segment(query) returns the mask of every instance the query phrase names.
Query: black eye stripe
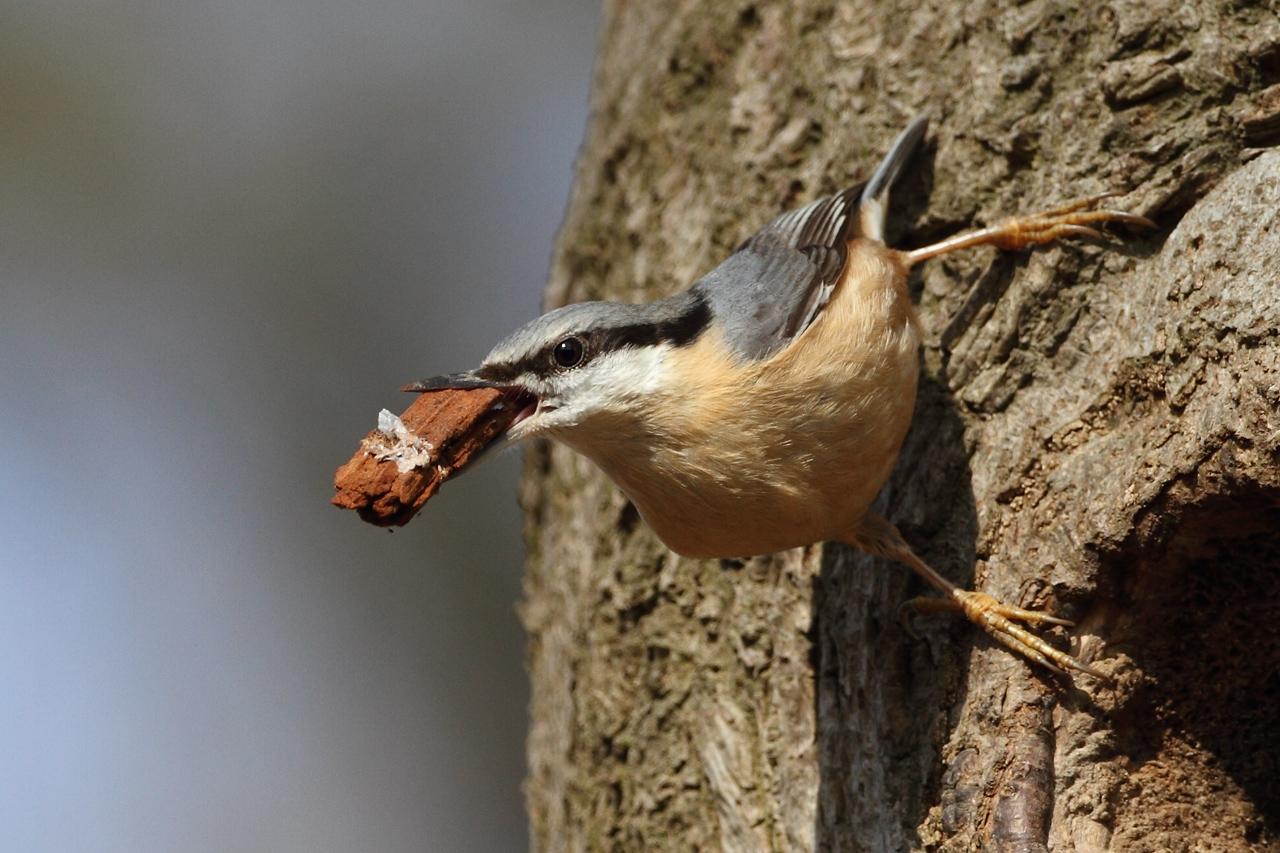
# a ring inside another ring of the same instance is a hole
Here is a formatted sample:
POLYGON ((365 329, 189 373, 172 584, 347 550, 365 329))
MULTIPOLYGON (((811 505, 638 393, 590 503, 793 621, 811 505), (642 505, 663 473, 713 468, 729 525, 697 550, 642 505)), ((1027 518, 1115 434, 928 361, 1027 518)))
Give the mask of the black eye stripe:
POLYGON ((504 383, 514 381, 523 371, 518 364, 502 363, 496 363, 483 366, 475 374, 481 378, 496 383, 504 383))
POLYGON ((711 309, 702 294, 688 293, 688 304, 680 313, 658 322, 638 323, 563 335, 551 344, 516 361, 487 365, 478 372, 483 378, 498 382, 509 382, 526 373, 541 377, 546 377, 568 369, 555 360, 555 349, 570 338, 580 340, 583 351, 581 359, 573 366, 581 367, 600 355, 621 349, 653 346, 666 343, 679 347, 693 343, 712 322, 711 309))
POLYGON ((709 305, 700 294, 692 299, 687 309, 682 313, 666 320, 654 323, 640 323, 599 330, 587 336, 588 351, 594 354, 632 347, 654 346, 665 342, 677 347, 687 345, 695 341, 710 324, 711 316, 709 305))

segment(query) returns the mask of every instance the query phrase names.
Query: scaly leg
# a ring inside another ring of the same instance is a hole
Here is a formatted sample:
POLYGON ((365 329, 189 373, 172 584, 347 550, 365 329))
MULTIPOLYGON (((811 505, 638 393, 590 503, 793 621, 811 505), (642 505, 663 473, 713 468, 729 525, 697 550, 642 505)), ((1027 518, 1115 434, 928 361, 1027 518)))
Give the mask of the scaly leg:
POLYGON ((1064 237, 1085 237, 1100 239, 1102 234, 1090 225, 1110 222, 1120 222, 1136 226, 1154 228, 1155 224, 1145 217, 1111 209, 1095 209, 1100 202, 1120 194, 1111 192, 1079 200, 1037 214, 1011 218, 993 226, 959 234, 920 249, 900 252, 908 268, 928 259, 959 250, 985 245, 992 245, 1005 250, 1018 250, 1034 245, 1045 244, 1064 237))
POLYGON ((857 530, 843 541, 871 554, 891 558, 907 565, 946 595, 946 599, 920 599, 907 603, 917 608, 959 611, 1007 648, 1055 672, 1065 675, 1065 670, 1072 669, 1109 681, 1108 676, 1049 644, 1043 639, 1017 623, 1064 625, 1070 627, 1073 623, 1045 613, 1007 605, 984 593, 962 590, 941 576, 914 553, 893 524, 873 513, 868 513, 857 530))

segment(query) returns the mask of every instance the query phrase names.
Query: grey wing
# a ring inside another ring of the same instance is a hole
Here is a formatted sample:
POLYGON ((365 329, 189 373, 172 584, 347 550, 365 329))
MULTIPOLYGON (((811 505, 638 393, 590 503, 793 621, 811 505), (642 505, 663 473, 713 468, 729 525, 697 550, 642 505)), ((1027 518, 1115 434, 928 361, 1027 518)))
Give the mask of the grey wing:
POLYGON ((860 195, 864 187, 860 185, 780 215, 743 243, 736 252, 692 287, 707 300, 731 350, 741 358, 762 359, 773 355, 809 326, 827 304, 846 263, 848 241, 856 223, 860 195))
POLYGON ((714 318, 722 324, 728 345, 740 358, 759 359, 770 357, 806 329, 827 305, 845 267, 849 237, 855 235, 881 242, 890 189, 927 132, 928 118, 920 114, 897 137, 868 182, 781 215, 743 243, 735 253, 692 287, 710 304, 714 318))

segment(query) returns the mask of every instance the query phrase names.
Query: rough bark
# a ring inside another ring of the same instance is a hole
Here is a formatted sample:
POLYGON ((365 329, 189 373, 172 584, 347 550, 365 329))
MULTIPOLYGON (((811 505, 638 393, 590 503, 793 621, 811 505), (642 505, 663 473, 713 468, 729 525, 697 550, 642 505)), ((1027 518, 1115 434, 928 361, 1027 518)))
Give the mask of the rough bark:
POLYGON ((1116 684, 1067 683, 1018 661, 965 623, 930 617, 913 639, 896 619, 898 603, 924 590, 905 570, 828 544, 738 563, 681 560, 663 549, 612 484, 562 446, 529 453, 523 494, 530 551, 524 608, 533 692, 527 792, 535 847, 547 850, 667 849, 786 850, 1265 850, 1280 837, 1280 387, 1280 152, 1265 150, 1280 141, 1280 21, 1275 6, 1160 0, 1079 5, 1039 0, 1008 8, 993 3, 615 2, 607 4, 588 134, 550 278, 549 304, 592 298, 642 300, 682 289, 772 214, 862 178, 906 119, 923 108, 933 115, 932 143, 897 194, 889 235, 896 245, 919 245, 966 226, 1111 188, 1132 190, 1120 205, 1156 219, 1159 232, 1121 245, 1065 245, 1013 257, 978 251, 927 265, 914 280, 927 337, 917 421, 880 506, 933 565, 960 582, 1077 618, 1081 652, 1116 677, 1116 684))

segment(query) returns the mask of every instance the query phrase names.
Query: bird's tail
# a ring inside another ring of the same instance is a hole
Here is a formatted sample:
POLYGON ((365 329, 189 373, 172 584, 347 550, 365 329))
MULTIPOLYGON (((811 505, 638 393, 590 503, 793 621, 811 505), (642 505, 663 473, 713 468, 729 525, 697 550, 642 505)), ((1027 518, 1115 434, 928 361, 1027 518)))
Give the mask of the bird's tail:
POLYGON ((916 117, 898 136, 863 189, 859 203, 859 228, 861 237, 883 242, 884 224, 888 209, 890 190, 926 133, 929 119, 923 114, 916 117))

